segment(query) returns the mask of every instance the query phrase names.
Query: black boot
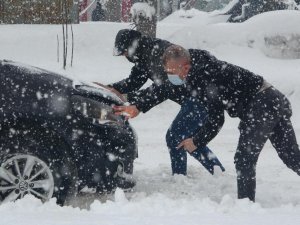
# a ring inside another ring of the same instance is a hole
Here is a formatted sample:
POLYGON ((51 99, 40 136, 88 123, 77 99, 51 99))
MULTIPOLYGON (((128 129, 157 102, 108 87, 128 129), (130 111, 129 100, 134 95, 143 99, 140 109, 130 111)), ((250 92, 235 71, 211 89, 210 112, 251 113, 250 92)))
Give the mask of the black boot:
POLYGON ((251 201, 255 202, 256 185, 256 181, 255 172, 245 172, 237 171, 238 176, 237 177, 237 183, 238 195, 238 199, 248 198, 251 201))
POLYGON ((136 182, 134 178, 133 178, 131 174, 128 174, 123 171, 123 166, 120 164, 118 167, 117 171, 116 182, 116 186, 119 188, 123 189, 125 191, 131 191, 136 184, 136 182))

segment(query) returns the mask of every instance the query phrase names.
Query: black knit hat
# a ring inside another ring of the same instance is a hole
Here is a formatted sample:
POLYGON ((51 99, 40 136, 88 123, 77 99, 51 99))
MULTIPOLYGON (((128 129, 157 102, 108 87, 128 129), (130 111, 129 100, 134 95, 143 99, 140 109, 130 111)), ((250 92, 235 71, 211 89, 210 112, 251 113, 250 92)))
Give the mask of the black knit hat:
POLYGON ((118 56, 124 54, 132 44, 134 40, 140 39, 139 38, 143 35, 139 32, 134 30, 126 29, 121 29, 116 36, 115 41, 114 52, 112 53, 116 56, 118 56))

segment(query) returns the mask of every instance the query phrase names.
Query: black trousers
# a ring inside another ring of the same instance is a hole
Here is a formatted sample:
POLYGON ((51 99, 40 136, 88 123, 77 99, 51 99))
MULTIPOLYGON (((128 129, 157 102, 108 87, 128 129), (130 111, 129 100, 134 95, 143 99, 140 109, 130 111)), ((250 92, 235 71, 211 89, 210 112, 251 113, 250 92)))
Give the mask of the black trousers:
POLYGON ((245 114, 241 121, 239 126, 240 132, 240 136, 235 158, 235 163, 237 175, 238 198, 248 198, 255 202, 256 180, 256 166, 259 155, 265 143, 269 139, 283 162, 300 176, 300 152, 293 127, 290 118, 292 114, 290 103, 284 95, 273 87, 271 87, 257 94, 245 110, 245 114))

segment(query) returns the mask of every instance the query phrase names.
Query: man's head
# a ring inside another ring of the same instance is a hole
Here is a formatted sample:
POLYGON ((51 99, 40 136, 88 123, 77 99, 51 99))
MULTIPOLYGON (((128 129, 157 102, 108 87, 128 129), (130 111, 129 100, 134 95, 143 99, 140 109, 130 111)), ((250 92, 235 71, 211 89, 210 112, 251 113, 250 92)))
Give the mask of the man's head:
POLYGON ((116 56, 124 55, 125 56, 129 56, 134 54, 134 52, 133 52, 137 46, 138 39, 142 36, 140 32, 134 30, 126 29, 121 29, 116 36, 115 41, 114 50, 113 54, 116 56))
POLYGON ((184 83, 187 76, 189 72, 191 65, 191 61, 189 51, 182 47, 177 45, 172 45, 166 49, 162 59, 165 70, 167 72, 170 82, 176 85, 179 85, 184 83))
POLYGON ((97 0, 96 3, 96 7, 100 7, 101 9, 102 6, 100 0, 97 0))

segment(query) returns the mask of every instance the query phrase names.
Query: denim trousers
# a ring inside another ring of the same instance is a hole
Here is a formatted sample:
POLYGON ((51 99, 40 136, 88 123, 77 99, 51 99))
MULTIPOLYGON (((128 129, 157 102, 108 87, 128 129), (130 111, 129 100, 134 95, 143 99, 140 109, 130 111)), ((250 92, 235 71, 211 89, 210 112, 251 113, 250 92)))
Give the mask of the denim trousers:
MULTIPOLYGON (((172 173, 186 175, 187 171, 187 151, 182 148, 178 149, 177 147, 184 139, 191 138, 200 130, 208 116, 207 111, 197 99, 192 96, 184 101, 179 112, 175 118, 167 132, 166 137, 166 142, 170 152, 172 173)), ((198 148, 189 155, 193 156, 197 160, 212 174, 214 173, 214 166, 219 166, 222 171, 226 171, 214 153, 207 147, 201 147, 203 148, 198 148)))

